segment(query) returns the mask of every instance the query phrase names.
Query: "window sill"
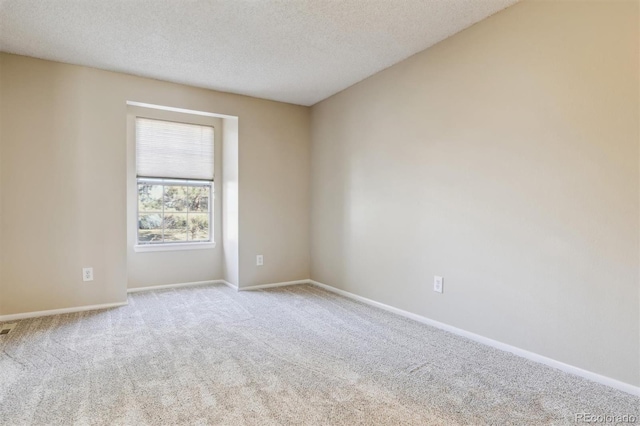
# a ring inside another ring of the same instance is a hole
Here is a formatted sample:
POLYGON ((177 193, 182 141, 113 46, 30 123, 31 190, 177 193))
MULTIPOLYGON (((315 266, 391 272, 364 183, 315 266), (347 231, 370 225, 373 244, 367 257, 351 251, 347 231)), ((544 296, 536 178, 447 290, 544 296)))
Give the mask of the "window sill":
POLYGON ((203 243, 187 243, 165 244, 143 245, 134 245, 134 252, 149 252, 172 251, 193 250, 208 249, 212 249, 216 247, 216 242, 205 242, 203 243))

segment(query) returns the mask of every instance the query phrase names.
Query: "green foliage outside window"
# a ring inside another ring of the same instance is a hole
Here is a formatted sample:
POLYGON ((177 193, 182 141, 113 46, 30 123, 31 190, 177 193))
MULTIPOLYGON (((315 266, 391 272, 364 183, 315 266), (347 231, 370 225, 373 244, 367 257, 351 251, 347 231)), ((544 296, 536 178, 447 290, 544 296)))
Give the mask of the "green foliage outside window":
POLYGON ((187 242, 210 241, 210 207, 211 185, 193 186, 172 184, 170 185, 141 182, 138 186, 138 243, 187 242))

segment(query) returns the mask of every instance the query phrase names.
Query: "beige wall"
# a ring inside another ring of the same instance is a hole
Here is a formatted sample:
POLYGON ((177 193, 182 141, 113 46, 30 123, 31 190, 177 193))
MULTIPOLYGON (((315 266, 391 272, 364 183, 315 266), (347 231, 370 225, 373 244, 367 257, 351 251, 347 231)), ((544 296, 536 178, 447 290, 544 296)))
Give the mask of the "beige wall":
POLYGON ((239 116, 238 124, 239 128, 239 198, 238 202, 239 216, 239 272, 240 287, 305 279, 309 278, 310 201, 309 192, 310 144, 310 108, 270 102, 274 108, 262 108, 255 114, 229 114, 239 116), (256 266, 256 254, 264 255, 264 266, 256 266), (250 128, 252 143, 246 142, 250 128))
POLYGON ((639 385, 639 201, 638 2, 534 2, 524 1, 312 107, 312 279, 628 383, 639 385), (432 291, 433 275, 445 276, 444 295, 432 291))
MULTIPOLYGON (((173 84, 159 81, 2 53, 0 57, 0 85, 2 104, 0 153, 2 220, 0 227, 2 242, 0 315, 123 301, 127 285, 126 181, 126 100, 239 116, 239 203, 242 208, 239 218, 239 261, 242 272, 241 286, 309 278, 308 226, 309 108, 173 84), (94 267, 95 281, 85 284, 81 279, 82 266, 94 267), (255 266, 255 254, 264 254, 266 265, 260 268, 255 266)), ((223 271, 219 270, 213 278, 222 278, 223 271)))
POLYGON ((238 231, 239 205, 239 188, 238 184, 239 170, 238 155, 239 151, 238 140, 238 118, 225 118, 223 129, 223 161, 222 182, 223 186, 222 195, 222 223, 223 231, 222 235, 223 255, 223 279, 229 283, 237 286, 239 282, 239 235, 238 231))
MULTIPOLYGON (((8 105, 4 100, 5 96, 2 83, 1 85, 3 71, 0 65, 0 290, 2 290, 2 275, 3 243, 3 233, 1 224, 3 223, 4 217, 2 203, 2 178, 3 174, 2 165, 2 146, 3 124, 4 120, 2 117, 9 113, 9 109, 8 105)), ((0 294, 0 316, 3 311, 3 299, 0 294)))

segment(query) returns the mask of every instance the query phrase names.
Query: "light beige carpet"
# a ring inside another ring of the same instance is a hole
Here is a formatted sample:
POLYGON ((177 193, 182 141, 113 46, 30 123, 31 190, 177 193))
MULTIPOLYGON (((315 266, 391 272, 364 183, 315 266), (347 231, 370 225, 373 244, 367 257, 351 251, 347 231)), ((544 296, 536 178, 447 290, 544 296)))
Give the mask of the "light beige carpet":
POLYGON ((226 286, 207 286, 141 293, 130 296, 128 306, 115 309, 22 320, 9 335, 0 336, 0 423, 4 425, 118 425, 208 425, 457 425, 509 425, 574 424, 575 413, 640 416, 640 399, 341 297, 309 285, 302 285, 261 291, 238 293, 226 286))

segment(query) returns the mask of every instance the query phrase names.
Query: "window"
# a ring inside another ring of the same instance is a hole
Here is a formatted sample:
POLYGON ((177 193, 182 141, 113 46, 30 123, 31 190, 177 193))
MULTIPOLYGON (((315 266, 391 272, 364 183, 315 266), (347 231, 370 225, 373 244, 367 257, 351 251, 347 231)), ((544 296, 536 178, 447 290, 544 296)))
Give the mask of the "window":
POLYGON ((212 226, 214 163, 214 127, 142 118, 136 118, 136 159, 138 204, 137 227, 137 245, 152 245, 202 243, 212 243, 212 226))

